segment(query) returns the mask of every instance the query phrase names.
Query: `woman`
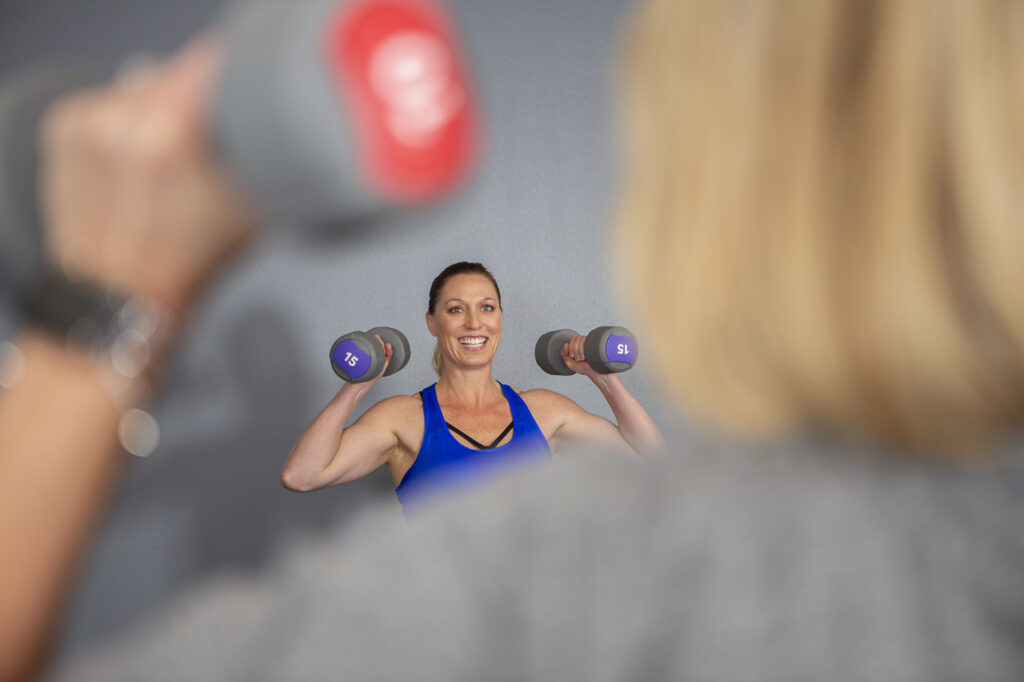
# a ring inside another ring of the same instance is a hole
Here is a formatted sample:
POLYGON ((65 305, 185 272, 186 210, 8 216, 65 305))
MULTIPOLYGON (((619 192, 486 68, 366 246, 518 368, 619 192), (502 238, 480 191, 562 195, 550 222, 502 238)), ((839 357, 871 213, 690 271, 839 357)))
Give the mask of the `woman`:
POLYGON ((643 5, 634 27, 629 69, 632 134, 621 234, 664 381, 688 408, 720 427, 726 448, 689 447, 657 467, 597 469, 533 481, 527 496, 506 488, 485 515, 454 507, 428 520, 409 544, 393 539, 352 552, 304 552, 247 593, 238 579, 198 594, 184 617, 108 653, 105 679, 132 679, 170 660, 203 672, 243 660, 241 680, 258 668, 267 678, 324 677, 343 669, 382 679, 429 677, 436 679, 1024 680, 1024 514, 1020 438, 1024 415, 1024 232, 1021 227, 1024 168, 1024 7, 1012 2, 653 0, 643 5), (221 647, 208 646, 217 628, 233 631, 221 647), (239 627, 241 595, 254 614, 239 627), (972 467, 947 466, 950 453, 973 463, 972 467), (203 655, 181 656, 183 640, 203 655), (751 450, 734 445, 738 435, 758 446, 751 450))
POLYGON ((282 483, 291 490, 308 491, 352 481, 386 464, 396 485, 396 492, 405 509, 452 489, 495 475, 495 471, 548 457, 551 450, 561 451, 586 445, 636 452, 653 452, 664 444, 657 426, 616 374, 599 374, 585 361, 583 336, 576 336, 561 349, 568 368, 591 379, 608 401, 619 425, 586 411, 566 396, 541 388, 520 392, 493 379, 492 364, 500 342, 502 322, 501 294, 493 275, 479 263, 460 262, 447 267, 432 281, 425 324, 438 341, 433 360, 439 381, 414 396, 395 396, 378 402, 349 427, 344 427, 356 405, 378 378, 366 383, 346 383, 295 444, 281 473, 282 483))

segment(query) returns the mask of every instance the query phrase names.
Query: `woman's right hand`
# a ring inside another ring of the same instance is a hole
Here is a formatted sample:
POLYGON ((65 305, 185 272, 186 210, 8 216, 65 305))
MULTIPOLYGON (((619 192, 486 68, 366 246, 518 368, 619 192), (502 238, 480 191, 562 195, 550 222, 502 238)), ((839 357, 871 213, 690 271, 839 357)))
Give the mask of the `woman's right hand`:
POLYGON ((387 370, 393 353, 392 343, 384 342, 380 335, 375 334, 375 338, 382 343, 385 351, 385 361, 381 370, 377 377, 375 377, 374 381, 382 377, 387 370))
POLYGON ((400 398, 388 398, 370 408, 350 426, 345 426, 356 406, 386 371, 393 353, 392 345, 375 335, 385 348, 385 361, 381 370, 373 379, 363 382, 346 382, 324 409, 314 420, 294 445, 281 472, 281 482, 288 489, 303 492, 341 483, 363 476, 385 463, 387 455, 399 442, 394 432, 396 417, 392 403, 400 398))

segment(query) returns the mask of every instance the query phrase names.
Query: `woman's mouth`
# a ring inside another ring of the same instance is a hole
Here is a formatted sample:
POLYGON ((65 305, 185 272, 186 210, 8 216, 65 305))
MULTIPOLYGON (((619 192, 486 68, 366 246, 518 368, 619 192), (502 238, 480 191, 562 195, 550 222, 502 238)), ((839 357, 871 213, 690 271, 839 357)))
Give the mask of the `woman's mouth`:
POLYGON ((473 351, 481 351, 485 346, 487 341, 487 337, 481 336, 467 336, 465 337, 460 337, 458 340, 461 345, 468 350, 473 351))

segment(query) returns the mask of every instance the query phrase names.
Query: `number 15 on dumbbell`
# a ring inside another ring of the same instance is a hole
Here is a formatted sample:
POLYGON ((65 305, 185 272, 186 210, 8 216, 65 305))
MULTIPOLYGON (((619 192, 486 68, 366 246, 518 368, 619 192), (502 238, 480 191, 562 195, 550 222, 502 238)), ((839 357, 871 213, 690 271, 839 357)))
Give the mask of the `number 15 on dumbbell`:
POLYGON ((384 343, 392 346, 392 355, 384 376, 389 376, 401 370, 407 363, 410 356, 410 345, 404 334, 396 329, 388 327, 376 327, 365 332, 352 332, 339 337, 332 346, 330 352, 331 365, 336 374, 348 383, 360 383, 370 381, 377 377, 384 365, 386 358, 384 343))
MULTIPOLYGON (((634 335, 626 328, 619 326, 604 326, 593 329, 586 337, 584 344, 584 352, 587 363, 599 373, 608 374, 626 371, 636 363, 638 355, 638 344, 634 335)), ((562 347, 574 336, 580 335, 575 331, 568 329, 546 332, 539 338, 535 348, 535 358, 537 363, 545 372, 555 375, 570 375, 574 373, 566 364, 561 356, 562 347)))

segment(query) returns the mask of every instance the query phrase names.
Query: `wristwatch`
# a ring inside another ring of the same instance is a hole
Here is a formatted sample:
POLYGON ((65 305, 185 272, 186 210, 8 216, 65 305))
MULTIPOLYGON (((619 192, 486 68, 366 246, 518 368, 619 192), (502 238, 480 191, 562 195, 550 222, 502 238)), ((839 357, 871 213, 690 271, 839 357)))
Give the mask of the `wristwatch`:
POLYGON ((47 267, 24 292, 20 302, 21 311, 26 320, 45 331, 62 338, 77 346, 89 349, 109 347, 117 333, 117 319, 126 300, 109 290, 102 289, 86 282, 74 281, 55 269, 47 267))
POLYGON ((84 351, 90 358, 97 376, 106 391, 123 412, 119 433, 122 445, 132 454, 147 455, 155 446, 156 420, 137 406, 149 401, 151 386, 152 359, 168 344, 171 316, 166 309, 150 299, 139 296, 126 297, 88 282, 73 280, 53 267, 45 269, 32 286, 25 289, 20 301, 20 310, 28 323, 61 339, 71 347, 84 351))

